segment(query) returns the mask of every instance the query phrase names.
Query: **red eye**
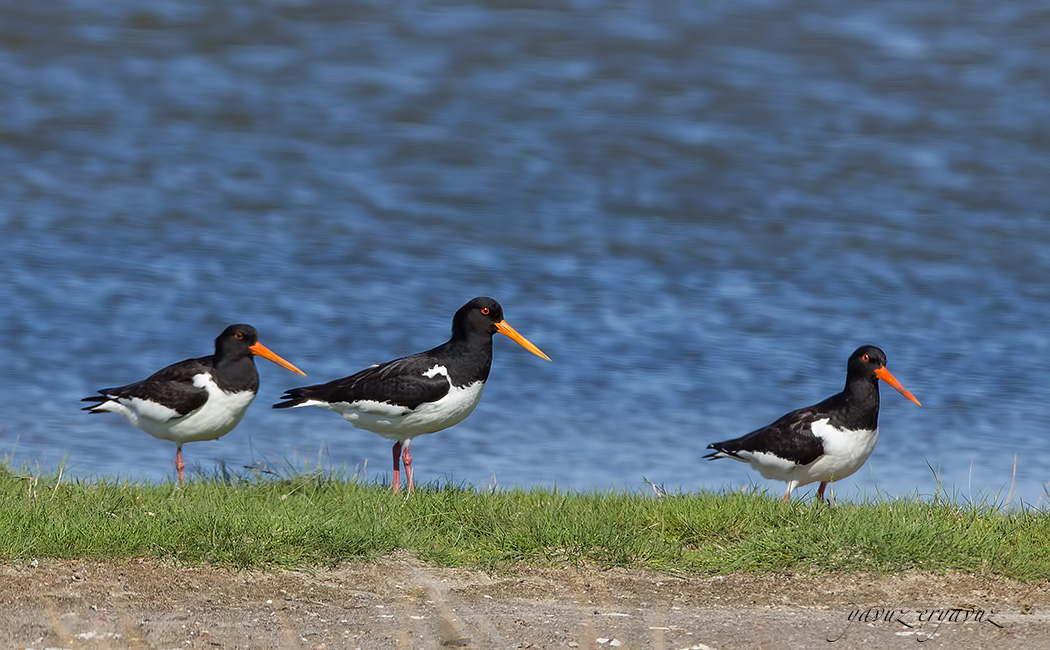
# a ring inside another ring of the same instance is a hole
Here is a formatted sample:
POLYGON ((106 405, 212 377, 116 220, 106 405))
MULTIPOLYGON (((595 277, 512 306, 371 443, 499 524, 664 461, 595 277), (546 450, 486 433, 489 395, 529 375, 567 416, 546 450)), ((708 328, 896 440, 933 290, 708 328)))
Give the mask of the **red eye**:
POLYGON ((240 332, 236 332, 234 336, 235 336, 236 339, 242 339, 244 338, 244 334, 240 332))
POLYGON ((863 362, 867 362, 870 361, 870 358, 868 354, 865 354, 861 357, 863 362))
POLYGON ((481 310, 480 310, 483 315, 487 315, 490 313, 490 309, 487 307, 482 307, 481 310))

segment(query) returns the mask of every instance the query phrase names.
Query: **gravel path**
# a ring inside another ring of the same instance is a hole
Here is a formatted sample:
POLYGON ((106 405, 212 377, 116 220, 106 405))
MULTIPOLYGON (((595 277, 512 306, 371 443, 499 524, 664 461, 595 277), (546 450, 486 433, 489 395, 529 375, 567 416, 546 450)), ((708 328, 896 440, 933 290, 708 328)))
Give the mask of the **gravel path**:
POLYGON ((994 648, 1050 648, 1050 582, 1024 584, 974 576, 913 574, 878 578, 862 575, 819 577, 742 575, 678 578, 642 571, 521 568, 514 576, 493 576, 477 571, 435 568, 406 558, 349 564, 308 572, 241 572, 199 567, 178 567, 155 561, 42 561, 25 564, 0 563, 0 636, 7 647, 92 649, 99 648, 271 648, 324 650, 338 648, 656 648, 660 649, 803 648, 947 648, 954 650, 994 648))

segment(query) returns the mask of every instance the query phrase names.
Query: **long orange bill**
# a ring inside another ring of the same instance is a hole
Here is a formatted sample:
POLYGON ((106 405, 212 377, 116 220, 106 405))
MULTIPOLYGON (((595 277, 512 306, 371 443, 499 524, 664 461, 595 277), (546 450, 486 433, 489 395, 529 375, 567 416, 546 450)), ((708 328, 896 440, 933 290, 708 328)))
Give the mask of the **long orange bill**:
POLYGON ((874 371, 876 377, 882 380, 891 386, 909 400, 920 406, 921 404, 908 390, 904 388, 898 380, 883 366, 874 371))
POLYGON ((261 342, 258 342, 248 347, 254 354, 265 358, 286 369, 305 377, 305 373, 295 366, 267 348, 261 342))
POLYGON ((503 320, 495 324, 498 332, 507 336, 532 353, 548 361, 552 360, 536 346, 515 330, 503 320))

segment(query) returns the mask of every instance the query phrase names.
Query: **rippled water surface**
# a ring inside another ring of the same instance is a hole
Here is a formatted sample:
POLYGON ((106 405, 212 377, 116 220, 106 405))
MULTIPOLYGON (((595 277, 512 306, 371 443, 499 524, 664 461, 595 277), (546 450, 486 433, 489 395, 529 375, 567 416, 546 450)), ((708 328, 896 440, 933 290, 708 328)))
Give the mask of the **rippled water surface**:
MULTIPOLYGON (((647 489, 641 477, 675 490, 732 489, 755 484, 781 491, 737 463, 700 461, 708 443, 739 435, 841 389, 848 353, 865 342, 885 349, 893 372, 924 404, 920 409, 884 387, 880 441, 868 466, 837 486, 840 498, 933 494, 939 489, 968 498, 1047 504, 1050 458, 1047 370, 1050 348, 1050 224, 1046 213, 1050 158, 1050 9, 1035 1, 979 4, 847 1, 472 3, 263 2, 251 4, 59 0, 44 4, 0 2, 0 302, 1 456, 83 477, 171 478, 174 446, 136 430, 118 416, 88 416, 78 400, 98 388, 131 382, 172 361, 210 353, 213 337, 232 321, 253 323, 266 344, 320 382, 443 342, 454 310, 477 294, 498 298, 510 323, 554 358, 548 365, 500 336, 484 400, 464 424, 413 443, 418 479, 484 486, 555 485, 570 489, 647 489)), ((240 427, 220 440, 187 445, 189 465, 210 475, 220 466, 307 464, 389 478, 390 444, 319 409, 274 412, 267 407, 301 379, 261 360, 261 393, 240 427)))

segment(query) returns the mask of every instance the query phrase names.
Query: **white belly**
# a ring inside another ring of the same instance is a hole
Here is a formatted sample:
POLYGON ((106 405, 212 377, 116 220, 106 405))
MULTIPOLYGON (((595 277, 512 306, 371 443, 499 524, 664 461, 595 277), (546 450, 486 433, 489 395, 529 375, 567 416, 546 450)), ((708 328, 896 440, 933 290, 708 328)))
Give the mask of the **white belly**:
POLYGON ((824 451, 820 457, 807 465, 801 465, 770 453, 741 452, 738 459, 747 462, 765 478, 786 481, 793 484, 792 489, 818 481, 831 482, 850 476, 863 466, 872 453, 878 438, 878 430, 840 431, 830 426, 827 419, 816 421, 812 426, 812 432, 822 440, 824 451))
POLYGON ((203 406, 181 417, 174 410, 154 402, 137 398, 106 402, 99 408, 121 414, 135 426, 157 438, 182 443, 216 439, 231 431, 241 420, 256 394, 250 391, 225 393, 211 380, 210 376, 201 374, 194 378, 194 384, 208 391, 208 398, 203 406))
POLYGON ((843 479, 851 475, 861 468, 871 455, 878 439, 878 429, 870 430, 842 431, 829 426, 827 420, 819 420, 812 425, 813 432, 823 440, 824 454, 814 462, 797 468, 792 477, 800 486, 817 481, 830 482, 843 479))
POLYGON ((437 432, 459 423, 475 409, 481 398, 484 382, 479 381, 462 388, 452 386, 447 394, 439 401, 420 404, 414 410, 390 404, 364 400, 351 403, 339 403, 331 404, 307 401, 303 404, 324 406, 337 413, 355 426, 378 434, 388 439, 404 441, 419 435, 437 432))

